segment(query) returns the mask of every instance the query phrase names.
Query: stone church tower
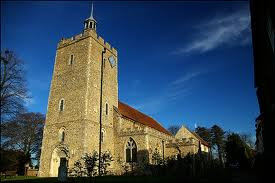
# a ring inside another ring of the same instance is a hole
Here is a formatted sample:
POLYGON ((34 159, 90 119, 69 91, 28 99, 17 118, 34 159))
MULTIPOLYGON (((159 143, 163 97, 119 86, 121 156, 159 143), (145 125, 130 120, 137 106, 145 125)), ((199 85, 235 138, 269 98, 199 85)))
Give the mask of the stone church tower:
POLYGON ((64 164, 71 168, 76 160, 80 159, 83 154, 95 151, 99 152, 99 143, 101 138, 101 152, 109 151, 114 155, 114 145, 113 140, 114 136, 113 123, 113 107, 118 108, 118 104, 117 51, 113 48, 96 33, 97 23, 93 16, 93 11, 92 9, 91 16, 84 21, 84 28, 82 33, 67 39, 63 39, 58 43, 55 60, 54 70, 51 83, 46 120, 43 137, 42 149, 39 173, 39 176, 57 176, 59 165, 64 164))
POLYGON ((82 33, 67 39, 62 39, 58 44, 57 48, 54 68, 48 102, 48 107, 42 145, 40 163, 39 176, 47 176, 55 177, 59 175, 67 175, 67 170, 72 168, 75 162, 81 158, 85 153, 100 152, 109 151, 113 157, 113 161, 108 169, 110 173, 122 174, 125 169, 122 167, 133 167, 145 162, 153 164, 158 162, 152 157, 156 152, 163 159, 169 157, 174 157, 178 155, 184 156, 189 153, 196 153, 200 149, 207 153, 209 145, 202 139, 198 135, 184 127, 181 128, 175 136, 168 131, 159 123, 151 117, 118 100, 118 66, 117 51, 108 43, 98 36, 96 31, 97 23, 93 16, 93 10, 92 8, 91 16, 84 21, 84 28, 82 33))

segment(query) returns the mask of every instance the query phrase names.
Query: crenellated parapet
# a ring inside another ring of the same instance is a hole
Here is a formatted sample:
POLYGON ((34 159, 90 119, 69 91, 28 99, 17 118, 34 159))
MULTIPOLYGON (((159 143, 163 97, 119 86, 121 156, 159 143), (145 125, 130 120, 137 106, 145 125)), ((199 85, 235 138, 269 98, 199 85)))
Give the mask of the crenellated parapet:
POLYGON ((111 52, 116 56, 117 56, 117 50, 113 47, 95 32, 95 31, 90 30, 88 31, 84 31, 81 33, 77 35, 73 36, 69 38, 62 38, 58 44, 57 49, 59 49, 65 47, 81 40, 86 39, 86 38, 91 37, 101 45, 111 52))

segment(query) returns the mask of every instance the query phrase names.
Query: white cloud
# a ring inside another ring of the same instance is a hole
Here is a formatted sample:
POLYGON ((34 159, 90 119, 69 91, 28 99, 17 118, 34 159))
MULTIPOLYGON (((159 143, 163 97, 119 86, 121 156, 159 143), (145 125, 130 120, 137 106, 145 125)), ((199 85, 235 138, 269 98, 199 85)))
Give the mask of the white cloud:
POLYGON ((173 103, 178 101, 191 94, 195 87, 197 83, 197 82, 192 81, 208 71, 200 69, 195 69, 197 70, 190 71, 185 74, 182 76, 177 78, 166 85, 167 86, 162 88, 165 88, 157 94, 154 92, 152 96, 149 96, 143 99, 132 105, 135 109, 146 111, 148 115, 149 114, 152 115, 157 112, 173 103))
POLYGON ((24 102, 25 106, 28 107, 36 103, 36 102, 33 96, 32 92, 29 91, 27 94, 28 97, 25 97, 24 102))
POLYGON ((198 29, 197 35, 195 35, 196 39, 195 39, 188 44, 183 47, 178 49, 174 54, 179 54, 193 52, 198 52, 203 53, 214 49, 223 45, 246 45, 251 42, 250 25, 250 19, 248 6, 241 9, 230 14, 220 15, 202 23, 195 27, 198 29))
POLYGON ((25 106, 28 107, 34 104, 35 104, 35 99, 33 98, 29 98, 25 99, 25 106))
POLYGON ((192 71, 194 72, 190 72, 186 74, 179 78, 178 78, 170 83, 172 84, 170 85, 182 85, 199 76, 205 72, 202 71, 192 71))

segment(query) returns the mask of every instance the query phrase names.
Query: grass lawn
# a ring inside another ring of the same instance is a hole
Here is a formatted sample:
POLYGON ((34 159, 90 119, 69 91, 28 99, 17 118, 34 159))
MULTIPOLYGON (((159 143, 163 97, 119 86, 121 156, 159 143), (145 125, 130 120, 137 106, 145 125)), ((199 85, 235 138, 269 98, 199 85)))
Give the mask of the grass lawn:
MULTIPOLYGON (((107 182, 133 182, 143 182, 141 183, 148 182, 179 182, 177 177, 173 177, 165 176, 167 177, 145 176, 107 176, 103 177, 96 177, 92 178, 82 177, 70 177, 68 178, 68 182, 76 183, 81 182, 107 182)), ((32 183, 37 182, 58 182, 57 178, 55 177, 30 177, 22 176, 18 176, 16 177, 9 177, 5 179, 1 177, 1 182, 28 182, 32 183)), ((190 179, 186 179, 189 183, 190 179)))
MULTIPOLYGON (((167 176, 113 176, 95 177, 91 178, 87 177, 69 177, 67 182, 75 183, 79 183, 97 182, 101 183, 105 182, 110 183, 118 183, 123 182, 121 183, 132 182, 136 183, 153 182, 185 182, 183 183, 190 182, 216 183, 227 182, 257 182, 259 181, 258 177, 250 172, 240 172, 238 171, 234 173, 224 173, 217 171, 213 171, 211 176, 205 177, 197 177, 183 176, 179 177, 167 176)), ((9 177, 5 179, 1 176, 1 182, 24 182, 28 183, 41 182, 58 182, 57 177, 33 177, 19 176, 14 177, 9 177)))
POLYGON ((4 176, 1 176, 1 182, 39 182, 43 181, 41 182, 54 181, 52 182, 56 181, 57 183, 57 178, 43 178, 39 177, 27 176, 11 176, 11 177, 9 176, 5 178, 4 176))

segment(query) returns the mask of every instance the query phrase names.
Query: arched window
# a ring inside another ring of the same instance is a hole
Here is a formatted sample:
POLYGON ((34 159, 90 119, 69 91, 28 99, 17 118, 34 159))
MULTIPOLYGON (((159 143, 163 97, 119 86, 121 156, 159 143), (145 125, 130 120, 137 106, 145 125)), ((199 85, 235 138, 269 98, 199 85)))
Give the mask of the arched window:
POLYGON ((137 147, 135 141, 131 138, 130 138, 126 145, 126 162, 137 162, 137 147))
POLYGON ((108 103, 106 103, 106 115, 108 115, 108 103))
POLYGON ((69 65, 72 65, 74 61, 74 55, 70 55, 69 61, 69 65))
POLYGON ((101 142, 103 143, 104 142, 106 133, 104 129, 102 129, 101 134, 101 142))
POLYGON ((61 142, 64 142, 65 137, 65 133, 66 132, 62 131, 61 136, 61 142))
POLYGON ((59 140, 60 142, 64 142, 65 138, 65 128, 61 128, 59 131, 59 140))
POLYGON ((59 110, 61 113, 64 109, 64 99, 61 99, 59 103, 59 110))

